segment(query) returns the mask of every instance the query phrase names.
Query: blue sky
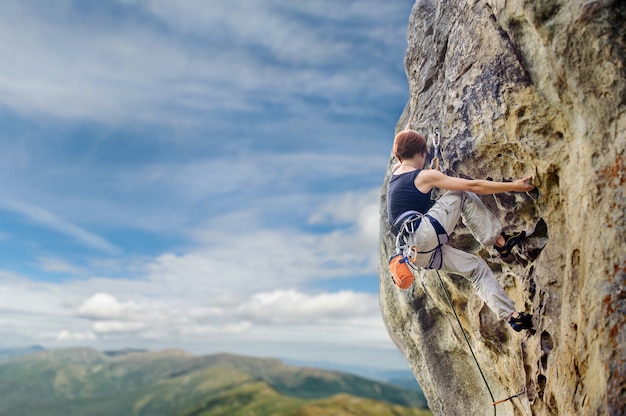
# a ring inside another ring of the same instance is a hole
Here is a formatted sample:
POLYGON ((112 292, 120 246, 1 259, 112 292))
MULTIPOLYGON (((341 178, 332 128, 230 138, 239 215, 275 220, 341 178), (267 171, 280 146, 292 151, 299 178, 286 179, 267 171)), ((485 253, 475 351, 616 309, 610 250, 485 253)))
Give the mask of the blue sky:
POLYGON ((403 64, 407 24, 413 1, 243 1, 157 0, 57 1, 12 0, 0 7, 0 347, 38 344, 51 348, 85 345, 100 348, 180 348, 201 354, 223 351, 245 354, 401 369, 406 365, 385 331, 378 305, 377 247, 379 194, 389 157, 394 128, 409 95, 403 64))

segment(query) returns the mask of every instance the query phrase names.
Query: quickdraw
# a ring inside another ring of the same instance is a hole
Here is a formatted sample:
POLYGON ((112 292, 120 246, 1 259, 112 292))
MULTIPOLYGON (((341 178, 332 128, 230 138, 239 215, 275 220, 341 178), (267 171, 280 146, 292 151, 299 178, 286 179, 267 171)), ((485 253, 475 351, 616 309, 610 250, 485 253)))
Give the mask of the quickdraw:
POLYGON ((435 134, 433 138, 433 145, 434 149, 433 153, 433 157, 430 164, 430 169, 440 170, 439 169, 439 148, 441 140, 440 132, 436 127, 434 130, 435 134))

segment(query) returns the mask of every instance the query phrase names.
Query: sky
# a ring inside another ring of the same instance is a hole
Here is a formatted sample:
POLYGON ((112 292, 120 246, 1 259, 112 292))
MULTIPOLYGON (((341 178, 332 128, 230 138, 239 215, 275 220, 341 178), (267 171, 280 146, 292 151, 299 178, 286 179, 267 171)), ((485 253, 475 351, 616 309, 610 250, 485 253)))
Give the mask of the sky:
POLYGON ((182 349, 199 355, 220 352, 391 369, 408 368, 383 326, 378 297, 378 240, 380 195, 396 124, 408 99, 408 86, 403 64, 407 25, 413 1, 356 0, 287 2, 280 0, 54 0, 4 0, 0 6, 0 348, 40 345, 50 349, 84 346, 105 350, 125 348, 182 349))

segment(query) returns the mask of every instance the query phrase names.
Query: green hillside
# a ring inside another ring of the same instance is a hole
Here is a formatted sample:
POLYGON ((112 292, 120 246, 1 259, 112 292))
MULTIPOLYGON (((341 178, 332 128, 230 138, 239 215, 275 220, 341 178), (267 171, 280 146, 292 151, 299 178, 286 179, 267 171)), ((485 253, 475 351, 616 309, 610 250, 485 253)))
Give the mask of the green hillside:
POLYGON ((169 415, 230 415, 429 415, 424 398, 413 391, 351 375, 335 372, 289 366, 277 360, 252 358, 225 354, 198 356, 175 350, 152 352, 103 353, 90 349, 69 349, 39 352, 0 362, 0 415, 15 416, 40 414, 49 416, 86 415, 169 415))

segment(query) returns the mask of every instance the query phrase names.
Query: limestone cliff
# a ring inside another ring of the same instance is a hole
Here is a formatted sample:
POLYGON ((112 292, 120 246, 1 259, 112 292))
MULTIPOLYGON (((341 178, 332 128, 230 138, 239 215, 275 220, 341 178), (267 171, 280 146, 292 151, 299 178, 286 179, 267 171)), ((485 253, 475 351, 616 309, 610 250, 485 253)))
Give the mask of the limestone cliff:
MULTIPOLYGON (((513 332, 506 323, 497 321, 466 280, 457 276, 441 275, 496 401, 525 389, 527 393, 495 407, 498 415, 626 415, 626 255, 624 212, 626 204, 625 188, 626 98, 626 3, 620 0, 417 0, 410 18, 405 63, 411 96, 397 127, 403 129, 410 115, 414 128, 432 139, 435 127, 441 132, 443 167, 451 174, 466 177, 505 180, 531 175, 538 192, 485 196, 481 199, 500 217, 506 229, 524 229, 534 234, 509 259, 500 259, 492 248, 480 247, 462 226, 458 227, 451 244, 474 252, 486 259, 519 309, 533 314, 536 334, 513 332)), ((492 401, 434 271, 419 271, 411 288, 403 291, 393 285, 386 262, 394 247, 386 220, 385 192, 388 173, 381 194, 380 301, 389 334, 408 361, 428 398, 431 409, 438 415, 494 415, 492 401)))

